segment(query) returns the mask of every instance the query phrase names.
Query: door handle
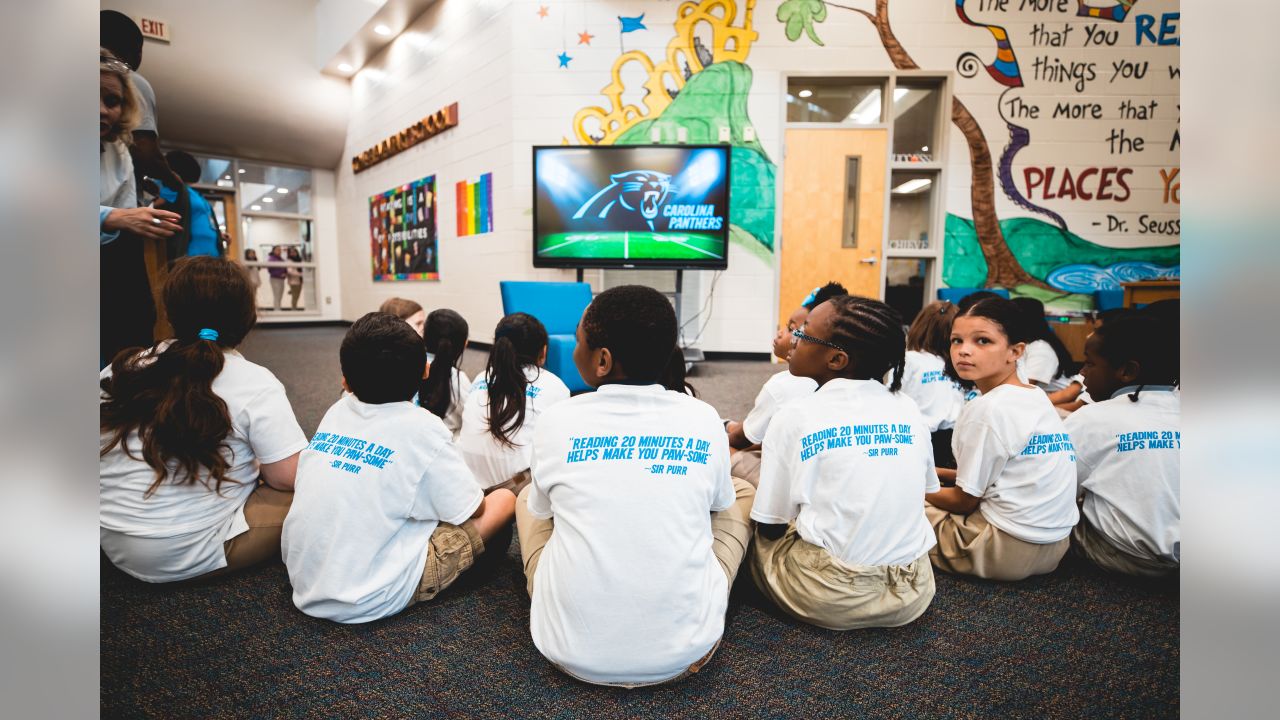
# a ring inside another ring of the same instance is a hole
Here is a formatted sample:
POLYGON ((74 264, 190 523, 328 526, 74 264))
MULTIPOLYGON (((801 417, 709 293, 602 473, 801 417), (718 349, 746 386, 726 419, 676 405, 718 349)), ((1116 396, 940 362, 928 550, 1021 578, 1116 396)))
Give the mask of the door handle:
POLYGON ((871 264, 873 265, 877 263, 878 259, 876 256, 871 256, 860 259, 859 262, 865 264, 871 264))

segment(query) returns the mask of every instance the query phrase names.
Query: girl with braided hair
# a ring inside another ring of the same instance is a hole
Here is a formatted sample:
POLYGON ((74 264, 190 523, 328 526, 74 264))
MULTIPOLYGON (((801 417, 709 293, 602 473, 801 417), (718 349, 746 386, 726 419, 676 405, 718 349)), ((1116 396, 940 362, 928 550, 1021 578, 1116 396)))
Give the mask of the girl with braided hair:
POLYGON ((502 318, 496 326, 493 345, 484 375, 472 385, 462 412, 462 425, 457 442, 464 460, 483 489, 488 490, 504 487, 518 494, 528 482, 533 449, 532 440, 538 416, 549 407, 570 397, 570 390, 556 375, 543 367, 547 357, 548 335, 542 323, 533 315, 517 312, 502 318))
POLYGON ((1031 337, 1024 318, 1017 305, 1003 298, 986 298, 966 309, 951 323, 951 361, 959 377, 973 382, 981 395, 965 405, 955 425, 952 443, 958 469, 938 473, 955 484, 927 495, 926 513, 937 536, 937 545, 929 556, 937 569, 989 579, 1011 581, 1054 571, 1068 548, 1070 531, 1077 521, 1075 450, 1059 416, 1043 390, 1018 379, 1018 363, 1031 337))
POLYGON ((921 503, 926 493, 939 489, 927 423, 912 399, 899 392, 904 371, 905 341, 900 314, 884 303, 860 297, 839 295, 817 306, 794 335, 797 341, 788 361, 791 373, 815 381, 817 392, 789 402, 776 413, 764 438, 760 481, 751 517, 758 522, 751 568, 756 585, 784 611, 806 622, 836 630, 904 625, 924 614, 936 591, 928 554, 935 541, 921 503))

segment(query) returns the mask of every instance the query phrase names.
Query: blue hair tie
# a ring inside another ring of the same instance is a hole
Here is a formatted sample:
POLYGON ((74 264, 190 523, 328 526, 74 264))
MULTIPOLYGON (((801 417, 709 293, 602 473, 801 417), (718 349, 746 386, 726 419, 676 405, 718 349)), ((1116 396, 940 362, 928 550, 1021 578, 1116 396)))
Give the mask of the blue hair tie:
POLYGON ((807 306, 815 300, 817 293, 822 289, 820 285, 814 289, 801 303, 802 306, 807 306))
POLYGON ((219 337, 218 331, 210 328, 203 328, 198 333, 198 338, 212 342, 216 342, 219 337))

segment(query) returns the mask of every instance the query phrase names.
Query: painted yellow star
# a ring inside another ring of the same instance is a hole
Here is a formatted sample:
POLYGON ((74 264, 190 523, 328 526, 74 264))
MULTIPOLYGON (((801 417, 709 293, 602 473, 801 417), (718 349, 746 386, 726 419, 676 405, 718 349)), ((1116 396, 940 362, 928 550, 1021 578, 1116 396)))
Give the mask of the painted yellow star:
POLYGON ((549 9, 548 11, 548 6, 540 6, 537 12, 538 17, 545 19, 548 15, 549 9))
POLYGON ((582 45, 584 44, 590 46, 591 40, 595 36, 586 31, 582 31, 584 32, 579 33, 579 39, 578 44, 582 45))

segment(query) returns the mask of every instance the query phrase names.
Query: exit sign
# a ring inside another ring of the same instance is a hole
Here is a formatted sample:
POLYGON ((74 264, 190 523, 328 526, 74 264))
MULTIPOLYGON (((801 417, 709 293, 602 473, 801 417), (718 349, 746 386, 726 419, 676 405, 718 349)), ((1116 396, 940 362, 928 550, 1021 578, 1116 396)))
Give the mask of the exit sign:
POLYGON ((139 18, 139 26, 144 37, 166 43, 170 43, 170 29, 167 21, 145 18, 139 18))

